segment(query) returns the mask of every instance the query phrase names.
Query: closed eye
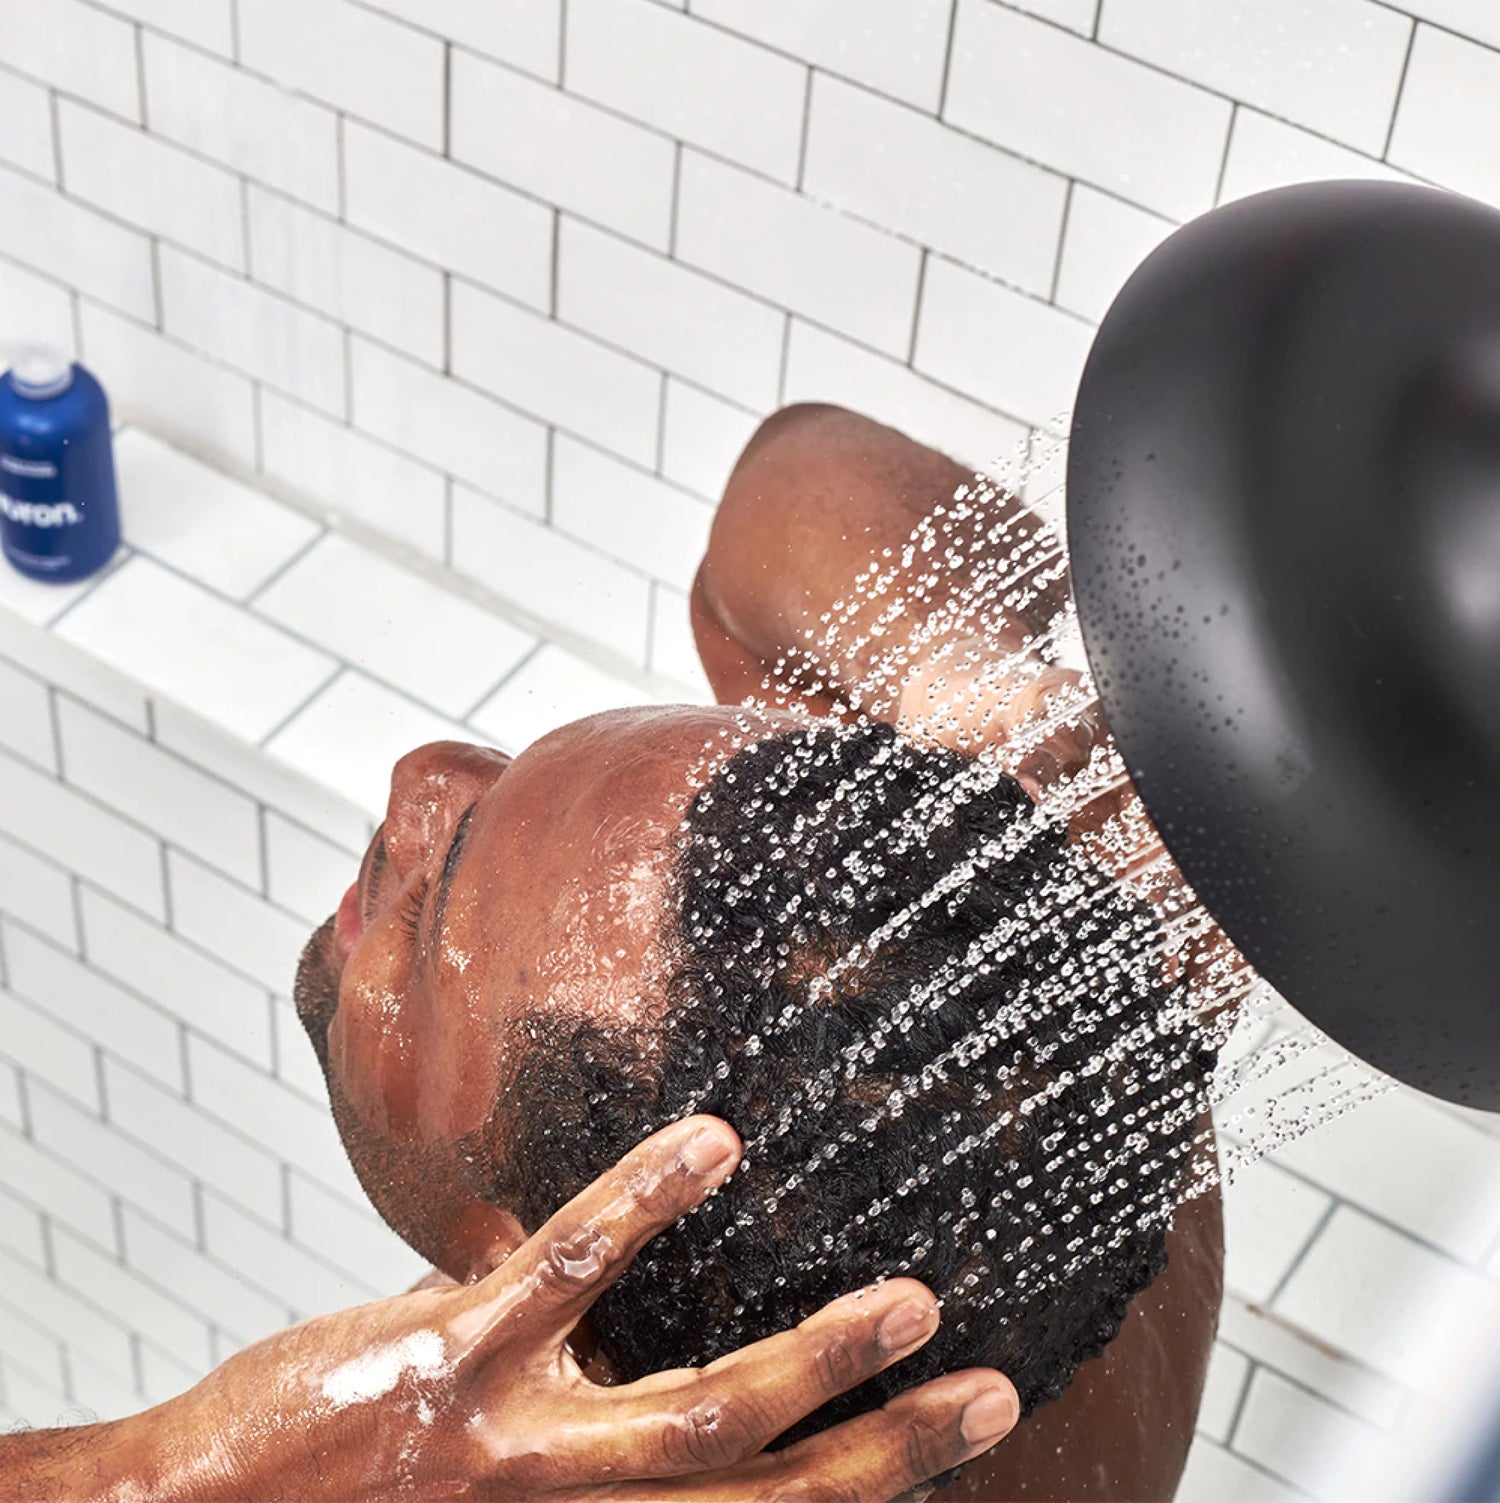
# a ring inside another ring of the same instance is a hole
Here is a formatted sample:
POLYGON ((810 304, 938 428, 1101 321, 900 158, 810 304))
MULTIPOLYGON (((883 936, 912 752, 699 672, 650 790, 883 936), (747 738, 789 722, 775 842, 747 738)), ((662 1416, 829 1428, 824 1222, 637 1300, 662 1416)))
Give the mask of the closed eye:
POLYGON ((405 896, 395 916, 399 925, 413 942, 418 938, 421 915, 431 884, 425 880, 416 884, 410 893, 405 896))

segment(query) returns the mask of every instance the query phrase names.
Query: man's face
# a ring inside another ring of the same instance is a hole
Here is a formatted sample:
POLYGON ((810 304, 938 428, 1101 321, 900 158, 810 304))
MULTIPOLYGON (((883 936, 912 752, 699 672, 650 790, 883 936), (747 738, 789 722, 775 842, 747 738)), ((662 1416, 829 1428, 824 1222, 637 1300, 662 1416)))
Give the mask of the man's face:
POLYGON ((515 757, 458 743, 431 744, 404 757, 394 771, 387 814, 336 917, 315 934, 298 967, 296 1005, 325 1069, 335 1116, 360 1182, 389 1223, 426 1258, 460 1279, 468 1272, 455 1239, 460 1220, 493 1181, 485 1128, 527 1042, 527 1021, 550 1009, 648 1032, 660 1026, 669 956, 665 916, 679 824, 708 749, 737 746, 734 710, 672 707, 609 712, 560 728, 515 757))

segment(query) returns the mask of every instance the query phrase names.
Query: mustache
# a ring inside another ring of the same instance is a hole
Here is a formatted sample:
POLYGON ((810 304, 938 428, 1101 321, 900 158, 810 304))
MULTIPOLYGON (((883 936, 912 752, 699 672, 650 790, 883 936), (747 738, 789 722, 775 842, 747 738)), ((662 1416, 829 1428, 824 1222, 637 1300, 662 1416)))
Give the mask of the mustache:
POLYGON ((340 972, 333 959, 333 939, 334 919, 330 918, 312 936, 299 958, 293 989, 293 1001, 300 1020, 308 1036, 326 1082, 329 1077, 328 1031, 339 1004, 340 972))

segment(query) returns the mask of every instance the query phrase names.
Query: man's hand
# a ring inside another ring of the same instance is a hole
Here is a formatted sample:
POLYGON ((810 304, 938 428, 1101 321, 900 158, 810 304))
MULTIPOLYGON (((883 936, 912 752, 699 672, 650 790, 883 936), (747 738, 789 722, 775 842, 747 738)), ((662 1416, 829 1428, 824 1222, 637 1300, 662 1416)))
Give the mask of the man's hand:
POLYGON ((178 1399, 112 1428, 85 1475, 72 1476, 61 1448, 49 1470, 41 1436, 0 1441, 0 1469, 61 1488, 60 1496, 110 1496, 116 1470, 156 1500, 297 1501, 461 1497, 487 1500, 736 1503, 790 1498, 886 1503, 988 1449, 1015 1424, 1018 1400, 1000 1374, 978 1369, 946 1376, 900 1396, 883 1408, 775 1454, 766 1445, 825 1402, 922 1347, 938 1327, 939 1308, 923 1285, 902 1278, 838 1299, 799 1326, 697 1370, 670 1371, 614 1388, 590 1382, 567 1347, 569 1334, 647 1242, 724 1183, 738 1163, 741 1145, 725 1123, 699 1116, 660 1131, 564 1208, 489 1275, 472 1284, 420 1289, 363 1308, 311 1320, 246 1348, 178 1399))

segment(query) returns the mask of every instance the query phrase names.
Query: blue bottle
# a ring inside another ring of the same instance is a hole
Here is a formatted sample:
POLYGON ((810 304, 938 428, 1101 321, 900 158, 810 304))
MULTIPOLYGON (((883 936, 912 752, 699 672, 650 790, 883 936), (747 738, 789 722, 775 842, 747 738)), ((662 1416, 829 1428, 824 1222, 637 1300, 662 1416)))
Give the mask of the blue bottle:
POLYGON ((18 571, 34 579, 59 583, 80 580, 106 565, 120 544, 120 527, 108 403, 100 384, 89 372, 57 351, 33 350, 22 354, 0 380, 0 540, 6 558, 18 571))

